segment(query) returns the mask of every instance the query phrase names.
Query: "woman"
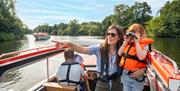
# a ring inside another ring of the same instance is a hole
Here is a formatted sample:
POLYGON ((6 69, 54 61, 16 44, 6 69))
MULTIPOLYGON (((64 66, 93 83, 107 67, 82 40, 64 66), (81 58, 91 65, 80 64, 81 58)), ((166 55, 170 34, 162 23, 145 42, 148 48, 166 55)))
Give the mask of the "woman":
POLYGON ((86 47, 72 43, 66 42, 61 42, 59 43, 63 46, 61 47, 69 47, 78 52, 81 53, 92 55, 96 55, 97 58, 96 63, 97 64, 96 67, 97 71, 98 79, 95 89, 95 91, 121 91, 120 77, 118 75, 118 61, 120 60, 120 56, 118 56, 118 48, 122 45, 123 39, 123 30, 120 26, 116 25, 112 25, 107 29, 104 43, 96 45, 92 45, 88 47, 86 47))
POLYGON ((144 86, 143 84, 144 78, 144 74, 146 70, 146 63, 145 59, 147 54, 150 50, 150 43, 151 45, 154 41, 152 40, 154 39, 146 38, 146 35, 145 30, 142 25, 138 24, 132 24, 127 31, 126 36, 125 34, 123 45, 119 48, 118 55, 121 56, 122 56, 119 66, 123 68, 124 69, 122 77, 123 89, 123 91, 142 91, 144 86))

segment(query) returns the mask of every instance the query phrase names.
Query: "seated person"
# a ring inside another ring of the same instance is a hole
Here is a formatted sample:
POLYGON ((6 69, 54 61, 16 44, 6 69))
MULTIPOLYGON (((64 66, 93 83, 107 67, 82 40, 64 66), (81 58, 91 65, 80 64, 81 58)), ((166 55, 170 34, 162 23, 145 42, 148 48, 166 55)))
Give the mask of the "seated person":
MULTIPOLYGON (((85 69, 85 65, 83 63, 84 60, 83 60, 82 56, 79 55, 79 54, 74 54, 74 60, 78 63, 79 63, 83 70, 84 69, 86 75, 86 69, 85 69)), ((85 91, 85 89, 88 89, 88 88, 86 88, 85 84, 88 84, 89 85, 88 81, 85 80, 82 77, 80 78, 81 79, 81 84, 80 84, 80 91, 85 91), (86 83, 84 84, 84 83, 86 83)))
POLYGON ((74 60, 78 63, 79 63, 82 68, 86 71, 85 66, 83 63, 84 59, 83 61, 82 55, 81 57, 79 54, 74 54, 74 60))
POLYGON ((62 63, 58 69, 57 73, 56 74, 58 82, 63 85, 76 85, 79 90, 80 79, 81 77, 86 81, 87 81, 85 85, 86 85, 88 91, 90 91, 89 85, 88 82, 87 75, 83 72, 85 71, 81 68, 80 64, 74 61, 74 51, 71 49, 66 49, 64 53, 65 61, 66 62, 62 63))

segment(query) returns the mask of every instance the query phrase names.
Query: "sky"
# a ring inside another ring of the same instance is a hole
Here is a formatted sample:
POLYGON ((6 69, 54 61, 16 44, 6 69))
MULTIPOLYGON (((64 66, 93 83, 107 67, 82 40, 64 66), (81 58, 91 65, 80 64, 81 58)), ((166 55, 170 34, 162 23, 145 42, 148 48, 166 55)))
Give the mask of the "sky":
POLYGON ((125 4, 129 6, 134 5, 134 2, 141 2, 146 1, 151 7, 153 17, 157 15, 157 11, 168 1, 173 1, 171 0, 16 0, 16 5, 15 3, 16 8, 16 12, 17 16, 21 19, 23 23, 27 25, 30 29, 32 29, 38 26, 46 23, 50 25, 52 25, 62 23, 69 23, 70 20, 76 19, 80 22, 78 23, 93 21, 97 22, 101 22, 105 17, 110 15, 113 14, 114 10, 114 6, 117 5, 121 4, 125 4))

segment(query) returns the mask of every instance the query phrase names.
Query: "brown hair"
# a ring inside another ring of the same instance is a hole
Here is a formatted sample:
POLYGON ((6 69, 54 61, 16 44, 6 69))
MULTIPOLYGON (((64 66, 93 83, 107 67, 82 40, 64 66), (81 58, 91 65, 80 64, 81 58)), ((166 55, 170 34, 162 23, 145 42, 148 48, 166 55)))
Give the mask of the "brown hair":
POLYGON ((130 32, 139 32, 140 34, 141 39, 142 38, 146 37, 146 35, 144 27, 141 25, 136 23, 132 25, 131 25, 127 31, 130 32))
MULTIPOLYGON (((123 32, 123 28, 120 26, 116 25, 112 25, 107 29, 106 34, 109 30, 114 29, 115 29, 119 38, 119 39, 116 46, 116 51, 118 51, 118 50, 122 44, 123 42, 123 37, 124 33, 123 32)), ((108 56, 109 50, 108 46, 109 47, 107 36, 105 38, 105 42, 101 44, 100 49, 101 56, 101 60, 106 61, 103 63, 107 63, 109 58, 108 56)), ((118 57, 117 60, 120 60, 120 58, 117 54, 118 57)))
POLYGON ((74 50, 73 50, 69 48, 67 48, 66 50, 65 48, 64 57, 66 60, 69 59, 73 59, 74 57, 74 50))

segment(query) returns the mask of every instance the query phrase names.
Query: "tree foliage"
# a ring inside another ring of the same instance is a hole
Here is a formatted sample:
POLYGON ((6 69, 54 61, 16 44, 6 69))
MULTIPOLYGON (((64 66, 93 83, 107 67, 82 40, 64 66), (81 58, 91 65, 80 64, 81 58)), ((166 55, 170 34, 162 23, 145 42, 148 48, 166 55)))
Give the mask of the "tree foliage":
POLYGON ((25 34, 27 30, 28 32, 28 28, 27 27, 23 27, 25 26, 20 19, 16 16, 15 9, 15 1, 13 0, 0 0, 0 34, 1 38, 0 36, 0 41, 10 40, 14 39, 18 39, 22 37, 24 32, 25 34), (1 37, 3 36, 9 36, 7 37, 1 37))
MULTIPOLYGON (((151 12, 151 7, 146 3, 148 2, 135 2, 134 5, 130 6, 123 4, 116 5, 114 8, 114 13, 104 18, 101 23, 99 22, 84 22, 80 24, 79 25, 78 20, 71 20, 69 23, 69 24, 62 23, 53 25, 54 26, 44 25, 43 26, 42 24, 40 28, 39 25, 36 29, 35 27, 35 31, 38 32, 42 31, 42 29, 41 27, 44 27, 43 30, 47 30, 49 33, 57 35, 69 35, 73 36, 82 35, 88 35, 90 36, 95 35, 93 36, 102 35, 100 36, 105 35, 105 33, 108 27, 113 24, 117 24, 125 27, 129 27, 131 24, 136 23, 143 24, 141 25, 146 26, 147 33, 152 36, 159 37, 180 37, 180 7, 179 9, 180 4, 180 0, 175 0, 171 2, 167 2, 159 11, 160 15, 153 18, 152 19, 151 12)), ((2 26, 6 27, 8 26, 4 25, 2 26)))
POLYGON ((116 5, 114 9, 114 14, 111 15, 105 18, 102 22, 102 26, 104 30, 108 28, 109 26, 113 24, 117 24, 122 26, 127 27, 134 23, 138 23, 144 25, 146 24, 144 23, 148 21, 152 18, 151 13, 152 12, 150 7, 146 2, 138 3, 140 2, 135 2, 135 4, 130 7, 130 6, 124 4, 116 5))
POLYGON ((153 33, 155 37, 180 37, 180 10, 179 5, 180 7, 180 0, 175 0, 171 2, 167 2, 159 11, 160 15, 156 17, 148 22, 147 21, 147 25, 146 27, 149 31, 153 33))

